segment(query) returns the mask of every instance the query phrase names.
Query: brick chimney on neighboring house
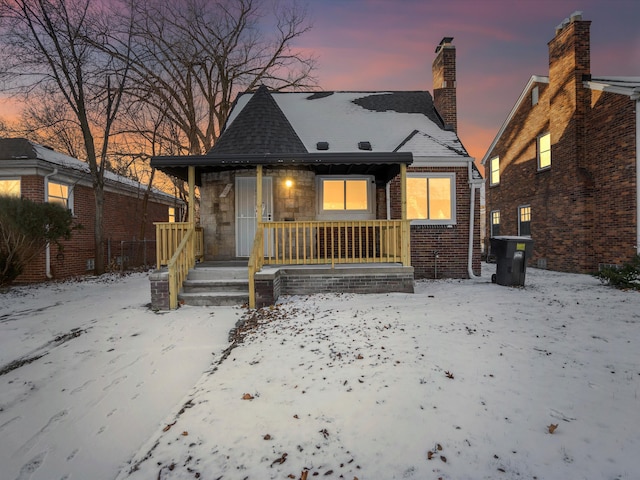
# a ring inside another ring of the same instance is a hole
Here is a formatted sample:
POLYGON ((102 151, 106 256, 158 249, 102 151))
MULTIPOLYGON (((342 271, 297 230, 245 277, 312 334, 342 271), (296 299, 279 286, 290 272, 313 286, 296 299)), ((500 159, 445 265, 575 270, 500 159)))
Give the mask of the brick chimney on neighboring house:
POLYGON ((433 93, 434 105, 444 122, 446 129, 450 129, 457 132, 457 112, 456 89, 456 48, 451 43, 454 37, 446 37, 441 40, 435 51, 436 55, 432 65, 433 87, 433 93))
POLYGON ((586 146, 585 117, 590 107, 590 91, 583 86, 583 81, 590 78, 590 21, 582 20, 582 12, 575 12, 556 27, 555 36, 548 44, 549 54, 549 93, 550 129, 552 144, 556 144, 553 153, 556 158, 573 158, 577 160, 576 166, 580 166, 582 159, 586 158, 586 146))

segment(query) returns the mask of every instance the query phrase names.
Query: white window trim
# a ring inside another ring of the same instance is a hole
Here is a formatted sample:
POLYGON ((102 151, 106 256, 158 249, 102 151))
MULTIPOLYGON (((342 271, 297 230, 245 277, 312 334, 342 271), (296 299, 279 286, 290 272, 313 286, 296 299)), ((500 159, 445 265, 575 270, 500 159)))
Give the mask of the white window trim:
POLYGON ((21 198, 22 194, 22 184, 21 177, 1 177, 0 180, 5 181, 18 181, 19 185, 19 191, 17 197, 17 198, 21 198))
POLYGON ((521 210, 524 208, 528 208, 530 209, 530 213, 529 226, 531 230, 531 217, 532 217, 530 204, 525 204, 523 205, 519 205, 517 210, 518 228, 518 235, 521 236, 527 237, 531 237, 531 234, 522 234, 521 231, 521 210))
POLYGON ((457 224, 456 215, 457 208, 456 207, 456 174, 452 172, 448 173, 422 172, 413 172, 411 173, 407 173, 407 178, 449 178, 451 181, 451 219, 443 220, 419 219, 411 219, 411 225, 453 225, 457 224))
POLYGON ((496 186, 500 184, 500 157, 498 156, 493 156, 489 161, 490 167, 489 178, 490 182, 490 186, 496 186), (493 181, 493 164, 494 160, 498 162, 497 163, 498 181, 496 182, 493 181))
MULTIPOLYGON (((490 221, 490 236, 494 236, 493 227, 495 224, 493 223, 493 219, 494 213, 498 213, 499 220, 501 220, 500 217, 500 210, 498 209, 496 210, 492 210, 490 213, 489 219, 490 221)), ((501 222, 499 221, 497 225, 500 226, 501 222)))
POLYGON ((317 220, 371 220, 375 219, 375 208, 376 204, 375 193, 375 179, 373 176, 361 175, 321 175, 316 176, 317 220), (323 210, 324 201, 323 194, 323 180, 341 180, 345 181, 354 180, 367 180, 367 204, 368 208, 365 210, 323 210))
POLYGON ((532 88, 531 95, 532 106, 534 106, 538 104, 539 98, 539 89, 538 85, 537 85, 532 88))
POLYGON ((45 183, 45 201, 49 204, 49 184, 54 184, 66 186, 68 189, 67 208, 74 216, 74 186, 67 183, 53 180, 46 179, 48 180, 45 183))
POLYGON ((547 131, 541 134, 536 137, 536 147, 537 163, 537 167, 538 171, 544 171, 550 169, 552 164, 551 151, 551 143, 550 132, 547 131), (547 136, 545 135, 549 135, 549 154, 550 158, 549 165, 542 167, 541 164, 541 160, 540 156, 541 150, 540 145, 540 141, 542 137, 547 136))

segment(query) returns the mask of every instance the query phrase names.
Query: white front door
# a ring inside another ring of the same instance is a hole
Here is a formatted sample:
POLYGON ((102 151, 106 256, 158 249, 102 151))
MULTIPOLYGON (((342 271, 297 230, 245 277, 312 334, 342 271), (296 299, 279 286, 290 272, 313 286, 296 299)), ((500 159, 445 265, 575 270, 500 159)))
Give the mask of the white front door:
MULTIPOLYGON (((236 257, 249 257, 256 231, 257 223, 256 200, 256 177, 236 177, 236 257)), ((273 202, 272 177, 263 177, 262 208, 262 221, 271 221, 273 213, 273 202)))

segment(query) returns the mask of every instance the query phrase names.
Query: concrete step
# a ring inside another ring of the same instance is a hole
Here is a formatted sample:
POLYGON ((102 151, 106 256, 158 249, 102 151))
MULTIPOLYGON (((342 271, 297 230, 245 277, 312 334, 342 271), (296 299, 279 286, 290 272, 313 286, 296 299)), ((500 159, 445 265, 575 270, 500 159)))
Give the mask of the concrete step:
POLYGON ((184 282, 183 287, 183 291, 187 293, 226 292, 237 292, 248 293, 249 285, 248 279, 218 279, 214 280, 210 279, 194 279, 188 278, 184 282))
POLYGON ((183 292, 178 295, 179 302, 191 306, 229 306, 240 305, 248 303, 249 299, 248 293, 234 292, 213 292, 191 293, 185 293, 183 292))
POLYGON ((247 267, 204 267, 198 266, 195 268, 190 270, 188 274, 188 279, 193 280, 221 280, 219 279, 230 280, 241 279, 248 280, 248 271, 247 267))

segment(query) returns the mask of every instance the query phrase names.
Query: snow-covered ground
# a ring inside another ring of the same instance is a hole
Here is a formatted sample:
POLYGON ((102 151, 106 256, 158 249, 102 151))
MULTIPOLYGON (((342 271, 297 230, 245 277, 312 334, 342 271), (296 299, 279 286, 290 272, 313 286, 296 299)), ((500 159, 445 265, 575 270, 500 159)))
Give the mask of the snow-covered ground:
POLYGON ((483 264, 483 277, 474 280, 417 281, 415 294, 361 295, 346 294, 283 298, 277 306, 248 315, 240 308, 187 307, 159 315, 148 310, 148 279, 143 275, 16 289, 0 296, 0 370, 14 360, 42 357, 0 375, 0 478, 5 479, 282 479, 340 478, 345 479, 635 479, 640 477, 640 293, 603 287, 594 277, 527 269, 526 288, 508 288, 489 283, 496 266, 483 264), (228 332, 242 316, 247 322, 229 349, 228 332))

